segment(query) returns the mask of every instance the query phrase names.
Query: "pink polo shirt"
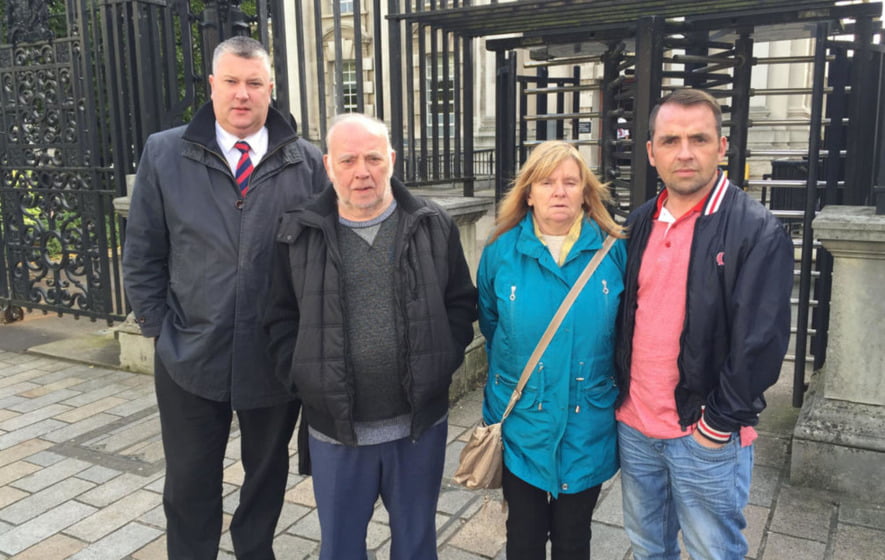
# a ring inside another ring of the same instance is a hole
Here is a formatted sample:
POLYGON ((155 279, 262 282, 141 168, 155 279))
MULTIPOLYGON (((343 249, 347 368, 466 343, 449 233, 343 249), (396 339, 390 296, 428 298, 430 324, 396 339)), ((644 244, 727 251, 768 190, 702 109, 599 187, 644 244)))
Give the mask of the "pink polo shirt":
POLYGON ((636 315, 632 349, 631 376, 629 394, 617 412, 617 419, 649 437, 663 439, 682 437, 688 433, 681 429, 675 403, 674 392, 679 380, 677 361, 680 350, 679 340, 684 324, 688 267, 695 223, 700 215, 706 199, 676 220, 663 205, 667 196, 665 190, 658 200, 658 207, 639 271, 636 315))
MULTIPOLYGON (((684 432, 680 425, 675 403, 674 392, 680 377, 677 362, 680 350, 680 338, 684 324, 688 268, 695 225, 704 208, 706 198, 676 220, 663 205, 668 195, 665 190, 659 198, 652 228, 639 270, 637 304, 632 350, 630 392, 616 414, 617 419, 648 437, 659 439, 670 439, 684 436, 694 431, 694 425, 684 432)), ((741 443, 748 446, 756 436, 752 428, 741 429, 741 443)))

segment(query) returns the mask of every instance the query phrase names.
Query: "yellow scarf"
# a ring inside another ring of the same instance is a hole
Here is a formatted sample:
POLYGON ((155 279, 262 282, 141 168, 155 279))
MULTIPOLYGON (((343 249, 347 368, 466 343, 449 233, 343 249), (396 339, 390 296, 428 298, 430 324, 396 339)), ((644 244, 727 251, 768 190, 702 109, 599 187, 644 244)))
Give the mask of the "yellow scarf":
MULTIPOLYGON (((562 266, 571 249, 580 236, 582 222, 584 218, 583 211, 571 226, 569 231, 566 235, 559 254, 558 258, 555 259, 558 265, 562 266)), ((532 215, 534 231, 537 238, 546 246, 548 246, 544 239, 544 235, 540 230, 538 224, 532 215)))

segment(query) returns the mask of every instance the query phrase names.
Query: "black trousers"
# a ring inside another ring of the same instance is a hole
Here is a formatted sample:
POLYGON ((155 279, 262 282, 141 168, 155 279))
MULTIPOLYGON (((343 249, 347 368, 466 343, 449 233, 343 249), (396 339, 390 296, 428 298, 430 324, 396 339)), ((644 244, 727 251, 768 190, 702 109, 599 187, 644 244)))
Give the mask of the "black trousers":
MULTIPOLYGON (((224 453, 228 442, 233 414, 229 403, 207 400, 186 391, 174 382, 159 359, 155 359, 155 381, 166 467, 163 503, 167 521, 167 551, 169 560, 213 560, 217 558, 222 525, 222 485, 224 453)), ((240 432, 241 456, 245 474, 238 505, 230 526, 230 530, 236 557, 241 560, 274 560, 272 541, 283 503, 289 468, 288 444, 293 432, 301 402, 295 401, 271 407, 237 411, 240 432)))
POLYGON ((601 485, 575 494, 560 494, 555 500, 545 491, 531 485, 512 474, 505 466, 503 471, 502 488, 504 497, 508 505, 506 556, 507 560, 544 560, 546 556, 546 544, 549 538, 551 545, 552 560, 590 560, 591 521, 592 513, 600 493, 601 485))

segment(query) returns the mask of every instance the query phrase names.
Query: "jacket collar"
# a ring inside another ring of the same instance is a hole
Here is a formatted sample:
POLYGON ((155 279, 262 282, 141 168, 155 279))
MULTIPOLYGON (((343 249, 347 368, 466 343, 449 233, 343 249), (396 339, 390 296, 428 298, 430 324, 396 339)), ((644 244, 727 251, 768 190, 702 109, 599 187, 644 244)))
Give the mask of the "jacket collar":
MULTIPOLYGON (((541 259, 545 253, 550 256, 547 248, 535 234, 533 221, 531 213, 528 213, 516 227, 518 230, 517 249, 528 256, 541 259)), ((602 246, 604 235, 597 224, 585 216, 582 222, 580 233, 565 261, 566 263, 575 258, 581 251, 598 249, 602 246)))
MULTIPOLYGON (((729 182, 725 174, 720 170, 714 183, 713 187, 704 199, 700 200, 696 206, 690 211, 698 211, 704 216, 712 215, 719 210, 728 188, 729 182)), ((656 220, 661 212, 662 207, 668 196, 668 192, 665 187, 657 196, 654 208, 653 216, 656 220)))
MULTIPOLYGON (((212 102, 210 101, 200 107, 186 128, 183 136, 184 140, 198 144, 214 151, 220 151, 216 141, 215 126, 215 116, 212 102)), ((279 111, 270 106, 265 124, 268 131, 268 154, 282 145, 291 142, 297 138, 294 119, 288 119, 279 111)))
POLYGON ((725 174, 720 169, 719 175, 711 191, 706 198, 706 202, 702 211, 702 215, 705 216, 711 215, 719 211, 726 193, 730 184, 725 174))

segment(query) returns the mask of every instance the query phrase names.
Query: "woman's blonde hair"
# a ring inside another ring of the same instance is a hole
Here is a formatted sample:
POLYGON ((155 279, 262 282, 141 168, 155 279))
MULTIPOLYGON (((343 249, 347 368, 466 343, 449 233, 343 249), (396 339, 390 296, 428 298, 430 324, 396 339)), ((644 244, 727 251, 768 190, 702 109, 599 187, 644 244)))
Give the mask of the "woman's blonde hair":
POLYGON ((540 143, 531 153, 514 180, 511 188, 500 202, 494 232, 487 243, 492 244, 499 236, 513 228, 526 216, 530 209, 527 200, 533 183, 537 182, 552 175, 558 166, 569 157, 578 165, 583 185, 583 200, 582 207, 586 216, 596 222, 603 231, 618 238, 624 238, 625 234, 622 227, 616 223, 606 207, 611 198, 609 191, 588 167, 580 153, 574 146, 564 141, 553 140, 540 143))

